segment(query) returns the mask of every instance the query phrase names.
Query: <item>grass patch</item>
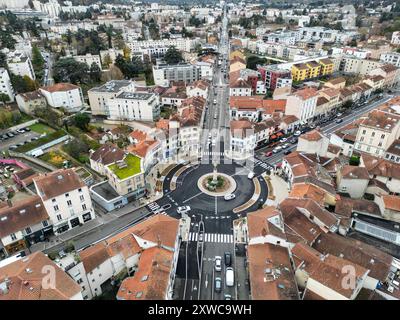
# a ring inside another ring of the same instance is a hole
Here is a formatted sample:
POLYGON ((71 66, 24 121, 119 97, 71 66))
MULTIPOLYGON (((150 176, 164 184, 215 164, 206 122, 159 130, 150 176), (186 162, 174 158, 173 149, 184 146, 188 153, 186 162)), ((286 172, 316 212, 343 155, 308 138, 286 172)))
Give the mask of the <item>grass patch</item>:
POLYGON ((55 131, 54 129, 42 123, 37 123, 30 126, 28 127, 33 131, 40 134, 49 134, 55 131))
POLYGON ((65 131, 59 130, 58 130, 43 137, 35 141, 33 141, 29 143, 19 147, 16 150, 16 152, 24 153, 48 143, 49 142, 57 139, 62 137, 66 135, 65 131))
POLYGON ((120 167, 116 164, 109 165, 109 169, 120 179, 122 180, 132 176, 141 172, 140 163, 140 158, 134 155, 130 154, 129 154, 125 157, 124 161, 127 165, 123 167, 120 167))
POLYGON ((65 157, 58 152, 56 151, 50 151, 38 157, 40 159, 58 168, 63 168, 63 164, 65 160, 68 160, 65 157))

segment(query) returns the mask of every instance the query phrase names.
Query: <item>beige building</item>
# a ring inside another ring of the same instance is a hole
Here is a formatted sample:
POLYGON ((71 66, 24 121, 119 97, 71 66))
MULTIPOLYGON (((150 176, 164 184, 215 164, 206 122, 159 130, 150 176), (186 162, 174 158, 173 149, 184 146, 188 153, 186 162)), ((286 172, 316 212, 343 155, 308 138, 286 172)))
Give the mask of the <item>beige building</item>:
POLYGON ((287 97, 286 109, 285 114, 288 115, 294 115, 299 119, 301 123, 305 123, 311 119, 315 116, 315 111, 317 102, 318 94, 317 90, 314 88, 306 88, 297 91, 287 97))
POLYGON ((386 151, 400 134, 400 116, 395 114, 379 110, 373 110, 360 123, 355 142, 355 150, 365 152, 378 157, 383 157, 386 151))

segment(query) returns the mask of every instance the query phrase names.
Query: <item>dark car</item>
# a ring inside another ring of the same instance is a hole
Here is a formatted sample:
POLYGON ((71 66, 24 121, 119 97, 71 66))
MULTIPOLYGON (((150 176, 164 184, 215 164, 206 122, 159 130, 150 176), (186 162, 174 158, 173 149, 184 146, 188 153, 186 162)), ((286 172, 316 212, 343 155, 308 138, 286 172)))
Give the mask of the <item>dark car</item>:
POLYGON ((289 150, 285 150, 284 153, 284 155, 288 155, 293 151, 289 150))
POLYGON ((9 138, 14 137, 14 134, 10 132, 6 134, 9 136, 7 137, 11 137, 9 138))
POLYGON ((225 265, 228 267, 230 267, 232 263, 232 257, 230 252, 226 252, 224 253, 224 257, 225 265))
POLYGON ((214 286, 215 292, 220 293, 222 290, 222 281, 220 277, 216 277, 215 280, 215 284, 214 286))
POLYGON ((31 129, 27 127, 23 129, 28 132, 32 130, 31 129))
POLYGON ((292 144, 296 144, 298 141, 299 140, 295 137, 292 138, 288 141, 292 144))

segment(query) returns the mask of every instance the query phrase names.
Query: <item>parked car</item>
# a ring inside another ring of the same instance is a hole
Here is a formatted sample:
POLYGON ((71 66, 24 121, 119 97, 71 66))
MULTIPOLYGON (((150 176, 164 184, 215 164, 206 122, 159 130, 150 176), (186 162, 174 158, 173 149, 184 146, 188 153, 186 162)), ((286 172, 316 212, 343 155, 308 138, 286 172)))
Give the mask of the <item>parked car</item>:
POLYGON ((14 150, 18 148, 16 145, 11 145, 11 147, 10 145, 8 149, 10 150, 14 150))
POLYGON ((31 129, 27 127, 23 129, 28 132, 32 130, 31 129))
POLYGON ((221 256, 215 256, 214 262, 215 264, 215 271, 219 271, 218 272, 222 270, 222 260, 221 256))
POLYGON ((341 113, 339 113, 335 116, 338 118, 342 117, 344 115, 341 113))
POLYGON ((299 130, 298 130, 294 132, 294 136, 296 136, 296 137, 301 135, 303 133, 299 130))
POLYGON ((254 172, 250 171, 248 175, 248 179, 253 179, 255 175, 254 172))
POLYGON ((177 213, 179 214, 183 214, 187 213, 191 210, 190 206, 181 206, 177 208, 177 213))
POLYGON ((224 200, 228 201, 234 199, 235 198, 235 194, 228 194, 224 196, 224 200))
POLYGON ((10 132, 6 134, 9 135, 7 136, 11 138, 14 137, 14 134, 10 132))
POLYGON ((273 152, 271 151, 269 151, 264 154, 266 155, 264 156, 269 157, 273 155, 273 152))
POLYGON ((284 155, 288 155, 293 151, 289 150, 285 150, 284 153, 284 155))
POLYGON ((229 267, 227 269, 226 267, 226 271, 225 273, 226 277, 225 281, 226 279, 226 285, 230 287, 234 286, 234 273, 233 268, 229 267))
POLYGON ((225 300, 232 300, 232 296, 229 294, 225 294, 224 296, 225 300))
POLYGON ((287 137, 286 139, 285 137, 281 139, 280 142, 283 143, 287 141, 287 137))
POLYGON ((282 147, 280 146, 278 146, 273 149, 273 153, 277 153, 281 151, 282 149, 282 147))
POLYGON ((340 123, 343 122, 343 119, 340 118, 336 120, 336 123, 340 123))
POLYGON ((214 286, 215 292, 220 293, 222 289, 222 281, 220 277, 216 277, 215 280, 215 284, 214 286))
POLYGON ((232 257, 230 252, 228 251, 224 253, 224 257, 225 265, 228 267, 230 267, 232 263, 232 257))
POLYGON ((292 144, 296 144, 298 142, 298 138, 294 137, 292 138, 288 141, 292 144))
POLYGON ((24 133, 27 132, 23 129, 18 129, 17 132, 20 133, 24 133))

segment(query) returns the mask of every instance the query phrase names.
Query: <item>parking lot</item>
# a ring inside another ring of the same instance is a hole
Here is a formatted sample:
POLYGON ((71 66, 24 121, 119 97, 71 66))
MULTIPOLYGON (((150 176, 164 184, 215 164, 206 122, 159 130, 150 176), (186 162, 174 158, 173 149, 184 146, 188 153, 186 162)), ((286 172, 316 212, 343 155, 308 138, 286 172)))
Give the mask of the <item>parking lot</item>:
POLYGON ((7 135, 10 131, 5 131, 0 133, 0 151, 8 150, 11 146, 18 146, 18 144, 23 144, 29 142, 33 139, 39 138, 41 134, 31 131, 26 131, 22 133, 16 132, 17 131, 12 131, 10 132, 15 136, 6 138, 5 135, 7 135))

